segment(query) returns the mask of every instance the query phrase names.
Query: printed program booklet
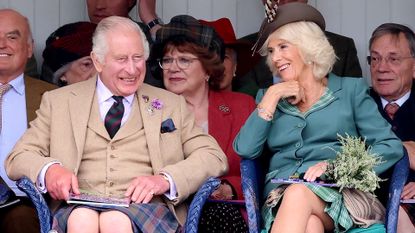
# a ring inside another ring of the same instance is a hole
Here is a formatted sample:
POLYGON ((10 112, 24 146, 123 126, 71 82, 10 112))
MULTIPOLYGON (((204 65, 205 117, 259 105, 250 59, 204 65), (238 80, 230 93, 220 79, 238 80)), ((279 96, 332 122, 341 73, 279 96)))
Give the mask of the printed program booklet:
POLYGON ((404 203, 415 203, 415 199, 409 199, 403 200, 403 199, 399 202, 404 203))
POLYGON ((130 202, 130 198, 124 198, 110 197, 101 195, 97 195, 88 193, 82 193, 78 195, 74 194, 71 193, 69 198, 67 201, 68 204, 81 204, 93 206, 99 206, 112 207, 110 206, 116 207, 114 206, 123 207, 129 207, 130 202))
POLYGON ((298 178, 292 179, 293 178, 288 179, 276 178, 271 180, 272 183, 292 184, 304 183, 305 184, 307 183, 321 186, 330 187, 338 187, 338 185, 334 183, 325 183, 321 181, 308 182, 302 179, 296 179, 298 178))

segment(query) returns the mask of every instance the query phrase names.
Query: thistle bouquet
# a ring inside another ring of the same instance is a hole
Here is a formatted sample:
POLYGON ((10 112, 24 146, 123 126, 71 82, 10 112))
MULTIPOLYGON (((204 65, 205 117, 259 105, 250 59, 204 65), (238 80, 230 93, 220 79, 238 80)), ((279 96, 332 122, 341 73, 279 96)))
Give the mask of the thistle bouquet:
POLYGON ((345 188, 354 188, 361 191, 373 193, 379 186, 379 182, 383 180, 378 177, 374 171, 374 167, 382 163, 381 158, 375 153, 371 153, 371 147, 366 147, 365 139, 364 141, 359 137, 346 135, 345 137, 338 135, 339 141, 341 144, 341 150, 336 152, 337 156, 334 160, 328 161, 328 165, 326 173, 327 178, 334 181, 339 187, 341 192, 345 188))

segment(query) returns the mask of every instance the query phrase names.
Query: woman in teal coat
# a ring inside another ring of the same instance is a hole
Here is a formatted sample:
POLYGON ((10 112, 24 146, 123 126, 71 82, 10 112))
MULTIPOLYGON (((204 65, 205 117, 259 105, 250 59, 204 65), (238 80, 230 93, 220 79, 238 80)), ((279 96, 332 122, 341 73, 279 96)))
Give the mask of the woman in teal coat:
MULTIPOLYGON (((264 147, 268 147, 272 153, 266 177, 264 194, 267 199, 263 211, 265 232, 317 232, 346 230, 352 228, 355 222, 345 209, 341 194, 334 188, 315 188, 301 183, 282 187, 270 181, 274 178, 288 178, 293 175, 304 173, 304 180, 314 181, 327 170, 327 161, 335 158, 341 146, 338 136, 356 136, 366 140, 366 144, 371 147, 373 152, 382 157, 383 163, 374 169, 377 174, 386 170, 402 157, 402 143, 392 132, 389 125, 378 112, 376 105, 368 94, 368 86, 363 79, 341 78, 329 73, 336 59, 333 49, 324 34, 325 22, 320 13, 310 5, 299 3, 290 3, 278 8, 275 14, 268 14, 268 21, 263 24, 262 33, 258 42, 261 54, 266 55, 271 70, 279 75, 282 81, 259 93, 257 99, 259 103, 256 110, 252 113, 234 141, 234 150, 243 158, 253 159, 261 156, 264 147), (335 196, 336 201, 326 201, 335 196)), ((376 199, 373 205, 380 205, 376 199)), ((381 219, 367 219, 374 222, 381 219)), ((270 6, 271 11, 276 9, 270 6)))

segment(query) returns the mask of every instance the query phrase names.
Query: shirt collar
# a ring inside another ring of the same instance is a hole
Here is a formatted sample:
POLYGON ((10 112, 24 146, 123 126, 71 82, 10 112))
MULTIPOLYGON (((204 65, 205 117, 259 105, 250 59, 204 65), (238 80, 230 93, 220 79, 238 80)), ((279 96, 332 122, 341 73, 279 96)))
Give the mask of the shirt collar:
MULTIPOLYGON (((410 91, 407 92, 407 93, 400 98, 394 101, 391 101, 391 103, 395 103, 399 105, 400 108, 406 101, 407 100, 409 99, 410 95, 410 91)), ((383 108, 385 108, 385 106, 390 102, 388 101, 382 97, 381 96, 381 100, 383 108)))
MULTIPOLYGON (((100 76, 98 74, 97 85, 97 91, 98 103, 100 104, 112 98, 113 94, 111 92, 104 84, 101 80, 100 76)), ((135 94, 130 94, 132 95, 126 96, 124 98, 130 105, 132 102, 135 94)))
POLYGON ((23 95, 25 90, 24 80, 24 76, 23 73, 22 73, 14 79, 9 82, 9 83, 12 87, 19 95, 23 95))

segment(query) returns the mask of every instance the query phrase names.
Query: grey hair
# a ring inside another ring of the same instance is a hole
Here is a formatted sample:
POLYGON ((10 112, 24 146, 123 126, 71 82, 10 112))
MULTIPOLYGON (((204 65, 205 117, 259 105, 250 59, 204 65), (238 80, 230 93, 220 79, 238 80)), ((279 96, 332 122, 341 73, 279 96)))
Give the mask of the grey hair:
POLYGON ((127 18, 119 16, 112 16, 105 18, 99 22, 96 28, 92 39, 93 43, 92 52, 96 54, 98 61, 103 62, 105 56, 108 51, 107 32, 109 32, 121 28, 132 30, 138 32, 141 38, 141 42, 144 49, 144 56, 146 61, 149 56, 149 44, 144 33, 137 23, 127 18))
POLYGON ((268 54, 268 46, 270 38, 278 38, 287 41, 297 47, 299 50, 304 63, 313 64, 313 75, 318 79, 325 77, 331 70, 336 60, 336 56, 333 48, 324 33, 318 25, 313 22, 305 21, 298 21, 300 22, 289 23, 279 28, 269 35, 264 44, 259 51, 262 56, 267 56, 267 63, 274 75, 277 72, 271 60, 271 58, 268 54))
POLYGON ((60 80, 63 75, 68 71, 70 67, 73 62, 70 62, 66 64, 61 67, 56 71, 53 73, 52 82, 57 85, 61 84, 60 83, 60 80))
POLYGON ((398 38, 400 33, 404 33, 403 34, 407 40, 409 45, 409 49, 412 57, 415 57, 415 36, 414 31, 413 31, 408 27, 400 24, 392 23, 384 23, 377 27, 373 32, 371 37, 369 41, 369 50, 370 50, 374 41, 378 38, 385 35, 391 35, 395 38, 397 39, 398 38))

